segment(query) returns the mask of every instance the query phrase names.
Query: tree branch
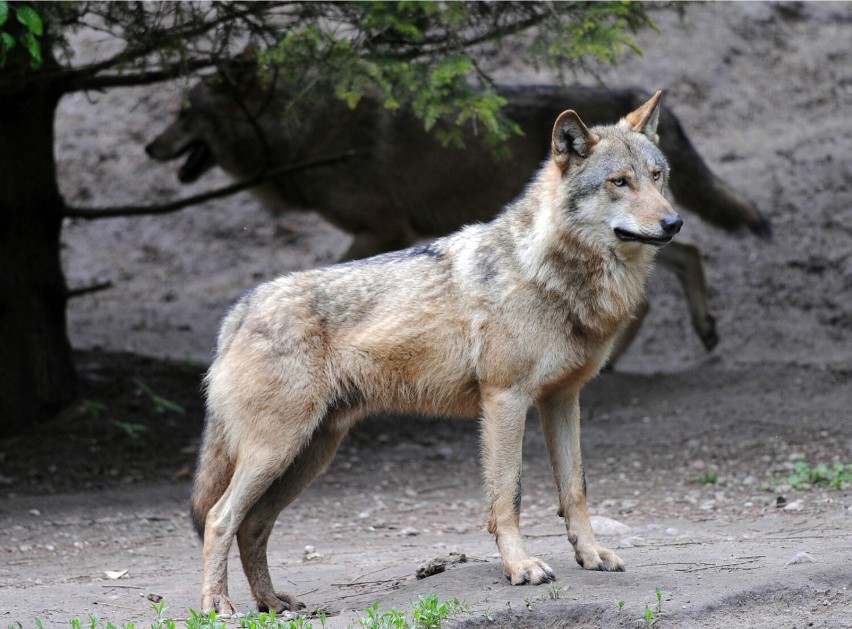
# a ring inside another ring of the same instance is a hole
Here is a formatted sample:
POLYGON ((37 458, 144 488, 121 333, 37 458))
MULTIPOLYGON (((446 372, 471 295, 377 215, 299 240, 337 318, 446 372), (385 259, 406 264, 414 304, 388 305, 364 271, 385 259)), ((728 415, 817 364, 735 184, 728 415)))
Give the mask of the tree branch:
POLYGON ((91 285, 67 290, 65 296, 69 299, 75 298, 110 289, 113 287, 112 281, 102 281, 91 285))
POLYGON ((176 63, 163 69, 124 74, 111 74, 93 75, 85 73, 70 77, 64 82, 63 91, 67 93, 78 91, 93 90, 100 90, 115 87, 128 87, 152 84, 180 77, 203 69, 215 67, 215 60, 208 58, 202 58, 176 63))
POLYGON ((87 208, 66 206, 64 216, 68 218, 77 218, 87 220, 95 220, 107 218, 160 215, 172 213, 209 200, 226 197, 250 188, 279 176, 317 167, 334 164, 366 154, 365 150, 351 150, 340 154, 296 164, 284 166, 268 170, 248 180, 160 205, 107 207, 101 208, 87 208))

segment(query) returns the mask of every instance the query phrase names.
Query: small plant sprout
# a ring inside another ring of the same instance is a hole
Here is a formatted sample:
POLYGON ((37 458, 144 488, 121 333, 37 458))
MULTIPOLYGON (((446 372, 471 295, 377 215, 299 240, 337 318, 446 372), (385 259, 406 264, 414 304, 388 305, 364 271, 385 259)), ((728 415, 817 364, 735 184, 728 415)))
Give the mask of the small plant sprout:
POLYGON ((623 610, 625 603, 626 602, 622 599, 617 599, 615 602, 616 605, 618 610, 618 613, 621 614, 623 610))
POLYGON ((153 406, 152 411, 155 414, 162 414, 169 412, 180 415, 185 415, 186 411, 182 406, 156 393, 146 384, 141 380, 137 378, 134 381, 140 393, 146 395, 150 400, 153 406))
POLYGON ((637 623, 645 627, 652 627, 656 624, 658 619, 655 618, 654 614, 654 610, 646 603, 642 615, 637 621, 637 623))
POLYGON ((100 402, 84 399, 82 401, 82 405, 86 412, 94 418, 97 419, 107 410, 106 404, 100 402))
POLYGON ((560 597, 562 589, 562 586, 552 582, 549 586, 548 593, 551 600, 558 600, 560 597))
POLYGON ((117 421, 113 421, 111 424, 120 430, 131 439, 136 440, 140 438, 140 436, 148 432, 149 428, 147 425, 143 424, 117 421))
POLYGON ((713 471, 707 471, 699 477, 698 482, 701 484, 716 484, 718 480, 718 476, 717 472, 713 471))

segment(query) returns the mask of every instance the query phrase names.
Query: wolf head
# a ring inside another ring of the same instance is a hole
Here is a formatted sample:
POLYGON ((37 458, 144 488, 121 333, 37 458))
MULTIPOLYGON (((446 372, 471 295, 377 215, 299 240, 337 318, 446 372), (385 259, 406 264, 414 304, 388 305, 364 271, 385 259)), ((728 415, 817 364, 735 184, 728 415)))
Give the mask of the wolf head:
POLYGON ((661 92, 657 91, 643 106, 624 117, 617 125, 587 128, 574 110, 564 111, 556 120, 552 136, 552 158, 561 176, 557 192, 556 206, 562 210, 562 218, 570 223, 572 229, 591 242, 604 243, 611 247, 646 245, 663 246, 681 229, 682 220, 663 196, 668 180, 669 166, 658 146, 657 126, 659 118, 661 92))
POLYGON ((276 124, 276 112, 271 110, 272 94, 275 86, 265 86, 259 78, 256 54, 253 49, 248 49, 228 63, 215 74, 204 77, 190 89, 176 119, 145 148, 150 157, 159 161, 168 161, 187 156, 177 174, 182 183, 194 182, 207 171, 217 165, 233 175, 246 178, 255 175, 278 157, 270 155, 271 150, 284 150, 279 146, 271 147, 264 141, 276 124))

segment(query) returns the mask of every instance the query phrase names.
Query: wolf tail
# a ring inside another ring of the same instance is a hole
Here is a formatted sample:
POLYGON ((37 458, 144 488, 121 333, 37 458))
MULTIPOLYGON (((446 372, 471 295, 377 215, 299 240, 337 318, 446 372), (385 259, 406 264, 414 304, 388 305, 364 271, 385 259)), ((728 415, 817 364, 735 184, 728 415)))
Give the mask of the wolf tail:
POLYGON ((234 472, 234 461, 227 451, 224 436, 221 430, 209 412, 205 421, 205 427, 197 462, 194 484, 191 500, 191 508, 190 513, 195 529, 203 542, 204 536, 205 522, 209 511, 223 495, 229 484, 234 472))

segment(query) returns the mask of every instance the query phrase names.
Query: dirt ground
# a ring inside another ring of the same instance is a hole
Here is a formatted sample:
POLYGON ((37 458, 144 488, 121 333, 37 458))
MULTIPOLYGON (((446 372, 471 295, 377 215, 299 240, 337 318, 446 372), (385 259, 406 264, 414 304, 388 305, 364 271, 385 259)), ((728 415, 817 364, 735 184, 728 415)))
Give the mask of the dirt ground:
MULTIPOLYGON (((685 303, 672 276, 660 270, 649 284, 652 311, 638 339, 615 372, 601 375, 583 391, 584 452, 594 524, 602 543, 618 550, 628 567, 621 575, 583 571, 575 563, 556 509, 556 494, 536 417, 530 416, 525 437, 522 524, 528 550, 554 567, 561 591, 508 585, 487 530, 478 467, 478 436, 476 424, 374 417, 352 432, 328 472, 279 517, 270 545, 270 567, 277 586, 332 614, 328 627, 346 627, 366 605, 407 607, 420 593, 462 598, 472 610, 453 621, 460 626, 531 627, 632 627, 660 588, 664 598, 658 627, 852 627, 852 487, 793 489, 786 481, 797 461, 816 464, 852 463, 852 15, 850 3, 729 3, 688 6, 683 24, 674 15, 658 14, 659 32, 639 35, 645 55, 600 71, 608 84, 659 88, 714 171, 759 206, 774 226, 772 242, 715 231, 688 215, 682 236, 702 247, 721 341, 708 355, 690 329, 685 303), (469 561, 423 581, 413 576, 420 563, 451 552, 463 552, 469 561)), ((199 602, 201 549, 187 519, 189 480, 201 426, 200 377, 210 356, 218 318, 245 289, 280 273, 328 263, 346 248, 347 238, 306 212, 270 218, 248 194, 160 218, 67 222, 63 258, 72 288, 110 280, 114 288, 72 300, 68 320, 82 379, 82 401, 51 425, 0 444, 0 627, 41 618, 47 626, 66 626, 70 618, 94 612, 104 619, 148 626, 154 617, 147 595, 160 594, 178 619, 199 602)), ((102 206, 166 200, 227 180, 213 172, 192 188, 178 186, 174 166, 149 162, 141 148, 169 121, 179 99, 179 85, 66 98, 56 125, 62 191, 72 205, 102 206)), ((234 550, 231 565, 231 594, 245 612, 252 601, 234 550)), ((501 79, 538 83, 549 79, 506 67, 501 79)))

